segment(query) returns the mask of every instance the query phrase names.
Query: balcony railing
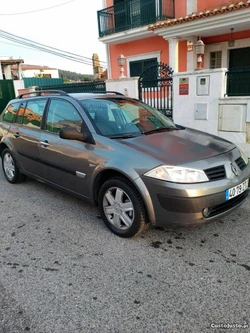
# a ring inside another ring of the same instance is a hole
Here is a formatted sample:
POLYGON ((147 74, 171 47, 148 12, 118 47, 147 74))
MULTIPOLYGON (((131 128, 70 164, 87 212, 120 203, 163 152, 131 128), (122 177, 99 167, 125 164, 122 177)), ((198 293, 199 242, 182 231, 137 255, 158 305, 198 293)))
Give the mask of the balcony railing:
POLYGON ((147 25, 169 18, 174 18, 174 0, 124 0, 124 2, 115 5, 102 10, 98 11, 98 17, 99 37, 104 37, 112 34, 147 25))
POLYGON ((229 96, 250 96, 250 66, 242 68, 241 67, 229 69, 227 73, 226 72, 227 78, 227 90, 226 95, 229 96))

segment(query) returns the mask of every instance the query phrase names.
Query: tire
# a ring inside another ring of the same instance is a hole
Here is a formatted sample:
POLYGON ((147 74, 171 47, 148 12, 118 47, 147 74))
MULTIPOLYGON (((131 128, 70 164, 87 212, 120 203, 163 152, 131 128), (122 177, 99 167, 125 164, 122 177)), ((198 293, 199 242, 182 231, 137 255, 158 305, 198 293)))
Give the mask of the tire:
POLYGON ((128 238, 139 235, 150 224, 146 222, 146 213, 143 201, 140 195, 134 186, 127 179, 120 177, 115 177, 105 182, 101 187, 98 197, 98 204, 101 216, 107 227, 115 234, 124 238, 128 238))
POLYGON ((17 164, 10 150, 6 148, 2 153, 2 166, 5 177, 8 181, 9 182, 15 184, 13 183, 18 183, 24 181, 26 178, 26 176, 20 173, 19 169, 17 166, 17 164))

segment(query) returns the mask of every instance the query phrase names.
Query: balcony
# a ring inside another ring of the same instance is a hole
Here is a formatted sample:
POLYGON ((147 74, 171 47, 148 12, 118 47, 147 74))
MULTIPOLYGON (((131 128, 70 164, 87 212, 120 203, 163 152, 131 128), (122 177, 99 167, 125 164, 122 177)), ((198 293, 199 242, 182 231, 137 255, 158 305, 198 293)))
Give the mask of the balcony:
POLYGON ((98 19, 99 37, 103 37, 111 35, 115 33, 121 32, 143 26, 149 25, 158 21, 170 18, 174 18, 174 0, 124 0, 123 2, 99 11, 98 12, 98 19))

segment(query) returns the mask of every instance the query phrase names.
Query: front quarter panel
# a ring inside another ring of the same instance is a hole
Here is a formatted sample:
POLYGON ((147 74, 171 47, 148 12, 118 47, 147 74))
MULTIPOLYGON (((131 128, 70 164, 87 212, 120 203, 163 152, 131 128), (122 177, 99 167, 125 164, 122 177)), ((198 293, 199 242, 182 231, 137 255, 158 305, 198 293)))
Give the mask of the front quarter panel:
POLYGON ((89 183, 89 188, 91 200, 94 202, 94 195, 95 181, 102 172, 109 171, 116 173, 118 172, 131 181, 139 191, 143 199, 147 209, 150 220, 153 224, 155 220, 151 198, 151 197, 146 186, 141 177, 144 173, 160 164, 160 162, 146 155, 124 145, 119 141, 95 135, 94 138, 96 143, 90 154, 89 164, 92 169, 90 182, 89 183))

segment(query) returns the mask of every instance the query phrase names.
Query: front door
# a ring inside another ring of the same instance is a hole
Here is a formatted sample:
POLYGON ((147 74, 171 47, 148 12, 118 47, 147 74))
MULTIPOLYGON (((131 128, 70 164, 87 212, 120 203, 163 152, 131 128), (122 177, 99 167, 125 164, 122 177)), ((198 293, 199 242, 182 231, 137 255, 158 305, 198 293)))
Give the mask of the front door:
POLYGON ((247 48, 243 48, 230 50, 229 57, 229 67, 227 85, 227 92, 228 96, 250 96, 250 47, 245 47, 247 48))
POLYGON ((48 109, 44 130, 42 132, 40 140, 39 149, 40 156, 43 167, 43 178, 56 185, 81 195, 85 197, 89 196, 88 186, 89 174, 89 165, 88 161, 89 157, 88 145, 83 142, 72 140, 61 139, 59 136, 59 132, 62 127, 72 127, 80 131, 81 131, 83 120, 74 106, 69 101, 61 100, 54 98, 56 99, 51 99, 48 109))

